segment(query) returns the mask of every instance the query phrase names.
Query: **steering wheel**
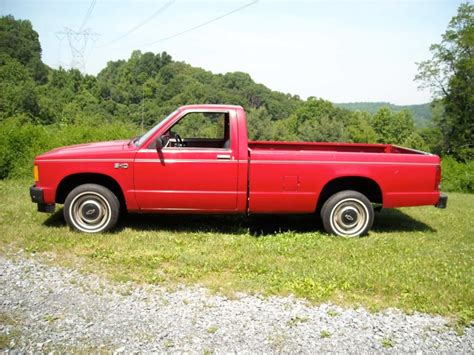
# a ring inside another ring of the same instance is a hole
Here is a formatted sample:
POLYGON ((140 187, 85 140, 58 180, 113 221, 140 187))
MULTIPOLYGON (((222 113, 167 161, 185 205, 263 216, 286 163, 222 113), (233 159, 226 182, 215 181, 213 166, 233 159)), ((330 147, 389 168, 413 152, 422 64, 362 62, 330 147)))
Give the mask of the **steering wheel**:
POLYGON ((184 143, 182 139, 179 134, 175 133, 175 138, 178 144, 176 145, 179 147, 184 147, 184 143))

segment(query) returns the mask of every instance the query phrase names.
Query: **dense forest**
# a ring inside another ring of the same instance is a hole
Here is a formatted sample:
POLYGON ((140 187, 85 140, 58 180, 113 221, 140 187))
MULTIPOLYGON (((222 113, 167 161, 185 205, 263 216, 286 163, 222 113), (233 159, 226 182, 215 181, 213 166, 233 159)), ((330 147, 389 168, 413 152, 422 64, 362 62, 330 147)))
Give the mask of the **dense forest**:
POLYGON ((248 112, 250 138, 255 140, 328 141, 344 142, 392 143, 454 157, 445 159, 448 167, 448 189, 470 191, 474 189, 472 177, 474 163, 470 159, 471 144, 463 154, 454 154, 446 148, 444 117, 447 105, 442 99, 437 99, 432 107, 425 106, 414 114, 413 108, 399 108, 388 105, 379 105, 376 110, 365 107, 344 107, 319 98, 311 97, 306 100, 294 95, 273 91, 261 84, 255 83, 248 74, 241 72, 217 74, 174 60, 169 54, 133 51, 128 60, 110 61, 97 76, 83 74, 76 69, 50 68, 42 62, 39 37, 28 20, 19 20, 8 15, 0 18, 0 178, 8 178, 29 176, 34 155, 57 146, 99 140, 126 138, 141 133, 180 105, 198 103, 222 103, 242 105, 248 112), (426 113, 433 109, 433 121, 426 113), (456 178, 449 179, 449 174, 456 178))
POLYGON ((353 111, 366 111, 370 113, 375 114, 380 108, 384 107, 388 107, 391 111, 396 112, 407 110, 411 113, 415 122, 416 127, 421 128, 429 126, 432 122, 432 118, 431 103, 408 105, 397 105, 386 102, 351 102, 349 103, 335 103, 336 106, 347 109, 353 111))

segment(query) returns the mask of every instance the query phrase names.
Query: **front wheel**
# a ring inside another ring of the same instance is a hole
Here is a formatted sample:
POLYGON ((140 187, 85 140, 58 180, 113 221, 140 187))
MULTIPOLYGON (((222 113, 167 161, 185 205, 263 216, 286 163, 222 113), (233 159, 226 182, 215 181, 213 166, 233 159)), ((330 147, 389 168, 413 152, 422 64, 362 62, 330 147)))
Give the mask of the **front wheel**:
POLYGON ((105 232, 113 228, 116 224, 118 220, 120 212, 120 204, 116 195, 110 190, 103 186, 95 184, 84 184, 73 189, 67 196, 64 205, 64 216, 67 223, 72 229, 82 232, 93 233, 105 232))
POLYGON ((366 196, 356 191, 346 190, 337 193, 331 196, 324 204, 322 208, 321 213, 324 229, 329 233, 345 237, 356 237, 366 235, 372 226, 374 219, 374 210, 372 205, 366 196))

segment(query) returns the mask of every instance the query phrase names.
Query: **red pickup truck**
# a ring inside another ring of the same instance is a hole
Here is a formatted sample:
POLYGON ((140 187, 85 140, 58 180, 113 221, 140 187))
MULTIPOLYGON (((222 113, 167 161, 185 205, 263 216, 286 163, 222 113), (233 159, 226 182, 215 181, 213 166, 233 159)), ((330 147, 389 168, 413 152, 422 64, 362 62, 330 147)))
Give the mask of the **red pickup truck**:
POLYGON ((64 217, 69 226, 78 231, 91 233, 102 232, 112 229, 118 221, 120 212, 187 213, 297 214, 310 213, 320 214, 326 231, 341 236, 361 236, 368 232, 374 221, 374 208, 431 205, 441 208, 446 207, 448 197, 438 191, 441 176, 439 156, 410 149, 383 144, 257 142, 248 141, 245 111, 240 106, 222 105, 190 105, 179 108, 143 135, 130 140, 84 144, 58 148, 37 157, 34 162, 35 185, 30 188, 31 200, 38 204, 38 211, 53 213, 56 203, 64 204, 64 217))

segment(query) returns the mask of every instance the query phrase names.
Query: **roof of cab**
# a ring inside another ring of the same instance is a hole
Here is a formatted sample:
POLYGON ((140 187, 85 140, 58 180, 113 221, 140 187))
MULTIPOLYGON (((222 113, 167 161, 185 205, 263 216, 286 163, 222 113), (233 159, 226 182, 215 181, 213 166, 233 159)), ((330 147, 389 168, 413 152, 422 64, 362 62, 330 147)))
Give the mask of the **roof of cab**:
POLYGON ((191 105, 186 105, 179 107, 180 111, 184 110, 193 109, 199 109, 197 110, 204 109, 220 109, 224 110, 233 109, 243 109, 242 106, 237 105, 217 104, 195 104, 191 105))

